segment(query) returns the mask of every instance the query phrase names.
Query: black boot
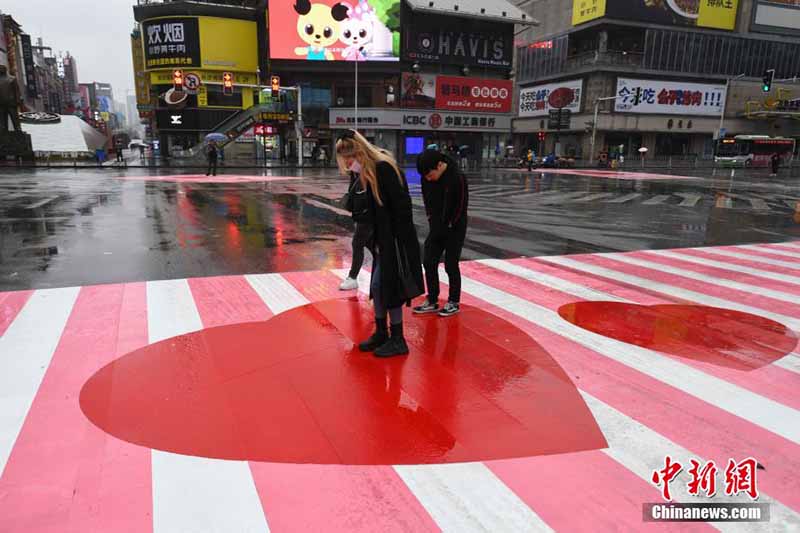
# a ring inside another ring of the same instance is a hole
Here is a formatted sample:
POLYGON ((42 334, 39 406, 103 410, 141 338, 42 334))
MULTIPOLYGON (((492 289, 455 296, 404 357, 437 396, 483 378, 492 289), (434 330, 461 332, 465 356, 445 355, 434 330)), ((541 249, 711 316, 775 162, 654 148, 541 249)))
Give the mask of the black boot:
POLYGON ((377 348, 381 346, 389 340, 386 319, 376 319, 376 330, 370 338, 359 344, 359 349, 363 352, 372 352, 377 348))
POLYGON ((391 324, 391 338, 384 344, 374 351, 374 355, 378 357, 390 357, 400 355, 407 355, 409 350, 403 335, 403 324, 391 324))

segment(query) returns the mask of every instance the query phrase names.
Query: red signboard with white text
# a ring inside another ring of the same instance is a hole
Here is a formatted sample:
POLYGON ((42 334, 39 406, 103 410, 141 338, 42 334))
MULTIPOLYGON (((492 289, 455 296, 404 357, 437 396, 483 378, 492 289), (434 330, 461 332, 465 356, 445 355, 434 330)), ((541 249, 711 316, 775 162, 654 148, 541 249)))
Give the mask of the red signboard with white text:
POLYGON ((436 85, 436 96, 435 105, 436 109, 491 113, 511 113, 513 82, 509 80, 459 77, 447 76, 437 76, 436 85))

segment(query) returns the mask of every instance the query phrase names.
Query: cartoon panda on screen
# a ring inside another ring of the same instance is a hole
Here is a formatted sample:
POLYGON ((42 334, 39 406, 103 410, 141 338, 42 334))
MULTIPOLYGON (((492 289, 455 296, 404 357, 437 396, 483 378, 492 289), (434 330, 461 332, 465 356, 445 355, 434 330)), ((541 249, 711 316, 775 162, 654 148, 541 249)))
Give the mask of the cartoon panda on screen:
POLYGON ((310 0, 296 0, 294 8, 299 15, 297 23, 297 31, 300 38, 309 45, 295 48, 295 55, 304 56, 309 60, 334 60, 333 54, 328 48, 339 40, 340 34, 340 23, 348 17, 348 8, 340 3, 330 6, 319 3, 312 4, 310 0))

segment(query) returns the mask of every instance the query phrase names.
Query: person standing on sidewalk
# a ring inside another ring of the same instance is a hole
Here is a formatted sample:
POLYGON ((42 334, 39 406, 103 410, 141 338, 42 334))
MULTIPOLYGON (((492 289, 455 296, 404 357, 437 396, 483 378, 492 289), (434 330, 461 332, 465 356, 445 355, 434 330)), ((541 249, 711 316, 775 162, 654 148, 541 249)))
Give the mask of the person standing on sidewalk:
POLYGON ((774 152, 770 159, 771 176, 777 176, 779 170, 780 162, 780 155, 774 152))
POLYGON ((366 352, 373 352, 376 357, 388 357, 408 354, 409 350, 403 334, 403 318, 402 305, 411 305, 411 300, 423 293, 423 278, 419 245, 412 215, 412 205, 407 183, 396 162, 390 153, 371 144, 359 133, 353 130, 347 130, 336 143, 337 162, 341 171, 358 171, 360 181, 366 192, 368 210, 374 223, 373 266, 370 287, 370 297, 373 302, 376 325, 376 331, 370 338, 359 344, 359 350, 366 352), (391 324, 391 337, 386 324, 387 313, 391 324))
POLYGON ((353 290, 358 289, 358 275, 363 265, 365 248, 372 249, 373 245, 374 229, 367 199, 367 191, 361 180, 360 174, 362 170, 358 161, 354 161, 349 170, 350 181, 345 208, 351 212, 355 227, 352 242, 352 262, 348 276, 340 285, 340 290, 353 290))
POLYGON ((207 176, 211 175, 216 176, 217 172, 218 148, 217 150, 216 142, 212 140, 209 143, 207 150, 208 167, 206 175, 207 176))
POLYGON ((426 150, 418 158, 417 167, 422 179, 422 193, 430 228, 424 247, 424 264, 428 295, 426 301, 412 310, 415 314, 437 313, 443 317, 452 316, 460 311, 461 278, 459 264, 467 228, 468 186, 466 178, 452 158, 434 151, 426 150), (440 288, 439 284, 438 265, 444 252, 445 258, 445 269, 449 278, 449 298, 444 307, 440 310, 438 300, 440 288))

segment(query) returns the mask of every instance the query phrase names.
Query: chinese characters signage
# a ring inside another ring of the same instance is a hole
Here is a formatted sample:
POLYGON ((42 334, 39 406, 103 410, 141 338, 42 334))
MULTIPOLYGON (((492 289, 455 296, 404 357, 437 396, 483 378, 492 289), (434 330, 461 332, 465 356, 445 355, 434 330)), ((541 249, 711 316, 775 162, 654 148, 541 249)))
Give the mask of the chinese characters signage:
POLYGON ((509 80, 444 76, 438 76, 431 74, 409 73, 403 73, 403 83, 401 101, 401 107, 492 113, 511 113, 513 82, 509 80))
POLYGON ((615 111, 620 112, 719 116, 722 110, 723 103, 726 95, 724 85, 714 85, 666 81, 619 78, 617 84, 615 111))
POLYGON ((172 67, 200 67, 201 63, 198 18, 182 17, 180 18, 162 18, 144 22, 142 31, 145 62, 146 68, 172 67))
MULTIPOLYGON (((387 129, 418 130, 481 131, 510 131, 511 125, 511 115, 494 116, 482 114, 449 112, 445 111, 440 112, 436 111, 382 108, 359 109, 358 118, 358 125, 366 128, 387 129)), ((345 128, 352 127, 356 122, 353 110, 348 108, 332 108, 329 112, 329 123, 331 128, 345 128)))
POLYGON ((24 70, 25 70, 26 91, 28 96, 34 98, 38 97, 37 81, 34 64, 30 35, 26 34, 22 34, 20 35, 22 46, 24 70))
POLYGON ((606 0, 573 0, 572 24, 577 25, 604 16, 606 9, 606 0))
POLYGON ((561 88, 571 89, 574 95, 573 101, 563 108, 575 112, 580 112, 580 106, 583 80, 571 80, 567 81, 524 88, 520 90, 519 109, 519 117, 531 117, 548 115, 551 108, 548 100, 551 93, 561 88))
POLYGON ((451 18, 427 14, 414 17, 412 24, 404 24, 403 29, 404 58, 413 61, 426 61, 453 64, 475 66, 507 68, 511 66, 513 55, 513 24, 499 24, 495 22, 487 23, 479 20, 459 19, 457 27, 453 26, 451 18))
POLYGON ((704 27, 731 30, 735 28, 736 15, 738 7, 738 0, 706 0, 647 2, 640 0, 573 0, 572 25, 578 25, 603 16, 616 19, 641 21, 655 24, 704 27))
POLYGON ((509 80, 438 76, 437 80, 436 105, 437 109, 500 113, 509 113, 511 109, 513 82, 509 80))

